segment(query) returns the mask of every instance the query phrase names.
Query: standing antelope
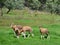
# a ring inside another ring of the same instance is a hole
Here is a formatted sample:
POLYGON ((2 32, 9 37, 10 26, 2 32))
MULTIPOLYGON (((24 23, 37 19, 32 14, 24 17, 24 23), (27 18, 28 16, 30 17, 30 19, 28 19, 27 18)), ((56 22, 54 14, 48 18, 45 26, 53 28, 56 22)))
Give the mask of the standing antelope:
POLYGON ((40 26, 39 27, 41 35, 41 38, 47 38, 48 37, 48 33, 49 33, 47 28, 44 28, 40 26))
POLYGON ((21 25, 17 25, 11 24, 11 28, 14 30, 14 34, 15 34, 18 39, 20 34, 19 30, 23 28, 22 27, 21 25))
POLYGON ((33 31, 31 27, 29 26, 23 26, 23 27, 20 31, 20 35, 21 33, 24 37, 25 39, 26 37, 26 32, 30 33, 28 35, 29 38, 30 35, 34 36, 33 32, 32 34, 33 31))
POLYGON ((28 31, 29 32, 28 37, 31 35, 34 36, 32 32, 33 31, 31 27, 27 26, 24 26, 11 24, 11 28, 14 30, 14 34, 16 34, 16 36, 18 39, 20 34, 21 34, 25 37, 23 38, 26 38, 26 32, 28 31))

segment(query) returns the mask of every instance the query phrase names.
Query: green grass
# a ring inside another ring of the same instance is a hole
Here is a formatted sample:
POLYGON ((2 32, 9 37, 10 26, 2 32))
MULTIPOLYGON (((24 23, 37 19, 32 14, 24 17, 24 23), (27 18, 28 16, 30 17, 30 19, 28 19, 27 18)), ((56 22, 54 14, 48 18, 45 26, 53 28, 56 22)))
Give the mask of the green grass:
POLYGON ((1 17, 0 15, 0 45, 60 45, 60 16, 53 14, 52 15, 48 13, 44 12, 33 12, 31 15, 30 11, 26 10, 19 10, 21 11, 17 10, 15 10, 11 11, 8 15, 7 13, 6 15, 4 11, 4 16, 1 17), (33 38, 31 37, 24 39, 21 35, 19 39, 15 38, 13 32, 13 31, 10 27, 10 25, 13 21, 15 24, 26 25, 31 26, 33 28, 33 32, 35 36, 33 38), (39 27, 38 29, 39 25, 44 25, 42 26, 48 28, 48 29, 50 33, 49 36, 50 34, 50 39, 44 39, 46 40, 40 39, 40 35, 41 36, 39 32, 39 27), (34 15, 37 14, 37 16, 34 15))

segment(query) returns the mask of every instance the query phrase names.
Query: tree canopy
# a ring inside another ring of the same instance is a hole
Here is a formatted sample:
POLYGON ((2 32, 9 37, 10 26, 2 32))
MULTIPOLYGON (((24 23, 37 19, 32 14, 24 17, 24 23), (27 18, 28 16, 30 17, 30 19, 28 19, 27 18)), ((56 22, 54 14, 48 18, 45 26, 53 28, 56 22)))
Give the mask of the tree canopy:
POLYGON ((51 13, 53 13, 60 14, 60 0, 0 0, 0 8, 3 8, 3 6, 7 7, 9 10, 8 9, 7 13, 12 9, 24 9, 24 7, 27 7, 33 10, 48 11, 51 13))

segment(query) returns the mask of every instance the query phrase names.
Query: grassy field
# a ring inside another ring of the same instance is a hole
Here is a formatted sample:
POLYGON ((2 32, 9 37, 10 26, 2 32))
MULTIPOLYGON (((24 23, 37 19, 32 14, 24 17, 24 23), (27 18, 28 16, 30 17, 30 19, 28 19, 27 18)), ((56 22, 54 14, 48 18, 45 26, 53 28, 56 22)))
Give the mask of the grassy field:
POLYGON ((7 15, 5 10, 4 12, 4 16, 0 16, 0 45, 60 45, 60 16, 58 15, 52 14, 52 15, 46 12, 41 12, 37 11, 39 12, 33 11, 32 12, 28 10, 13 10, 8 14, 7 15), (13 31, 10 27, 10 25, 13 21, 15 24, 19 24, 24 26, 25 25, 31 26, 33 28, 33 32, 35 36, 33 38, 31 37, 24 39, 21 35, 19 39, 15 38, 13 32, 13 31), (46 40, 40 39, 40 35, 41 36, 39 32, 39 27, 38 29, 39 25, 41 25, 46 28, 48 28, 48 29, 50 33, 49 36, 50 34, 50 39, 44 39, 46 40), (36 15, 36 16, 35 17, 35 15, 36 15))

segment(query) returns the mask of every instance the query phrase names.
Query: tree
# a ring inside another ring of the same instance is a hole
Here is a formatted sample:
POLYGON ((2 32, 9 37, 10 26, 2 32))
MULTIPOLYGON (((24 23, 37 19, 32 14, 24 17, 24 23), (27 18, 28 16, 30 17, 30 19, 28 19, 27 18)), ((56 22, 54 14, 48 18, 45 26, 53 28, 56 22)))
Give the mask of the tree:
POLYGON ((16 9, 23 9, 24 7, 24 0, 7 0, 5 3, 5 5, 8 9, 7 14, 11 11, 9 10, 16 9))
POLYGON ((0 0, 0 15, 3 16, 3 12, 2 9, 4 5, 4 2, 7 0, 0 0))
POLYGON ((38 9, 43 10, 44 9, 46 4, 47 0, 38 0, 41 4, 40 8, 38 9))
POLYGON ((34 0, 25 0, 24 6, 25 4, 26 7, 30 7, 30 3, 34 2, 32 1, 34 0))
POLYGON ((46 4, 46 1, 48 0, 40 0, 38 1, 42 4, 46 4))
POLYGON ((37 0, 25 0, 25 6, 26 6, 33 10, 38 10, 40 5, 40 2, 37 0))

